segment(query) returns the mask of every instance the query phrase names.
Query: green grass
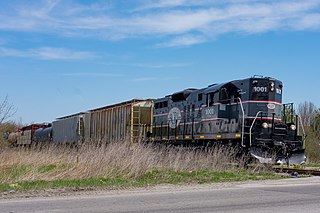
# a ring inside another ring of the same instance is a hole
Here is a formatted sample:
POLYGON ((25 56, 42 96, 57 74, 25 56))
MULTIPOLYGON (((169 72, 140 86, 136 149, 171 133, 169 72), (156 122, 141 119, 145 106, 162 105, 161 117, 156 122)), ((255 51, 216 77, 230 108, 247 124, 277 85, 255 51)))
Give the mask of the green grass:
MULTIPOLYGON (((306 164, 301 165, 297 165, 289 166, 290 167, 288 168, 303 169, 307 169, 320 170, 320 164, 318 163, 308 163, 306 164)), ((274 167, 278 168, 287 168, 288 166, 286 165, 281 165, 277 166, 274 167)))
POLYGON ((82 188, 91 187, 108 186, 119 187, 122 185, 126 185, 126 181, 121 178, 108 179, 100 178, 91 178, 89 179, 67 180, 55 180, 49 181, 45 180, 25 181, 19 181, 15 183, 11 184, 0 184, 0 191, 18 190, 19 191, 33 190, 40 189, 46 189, 51 188, 49 189, 62 188, 82 188))
POLYGON ((54 164, 50 164, 48 165, 43 165, 41 166, 37 169, 39 173, 46 173, 54 170, 57 166, 54 164))
POLYGON ((300 166, 307 167, 314 167, 320 169, 320 163, 308 163, 300 166))
POLYGON ((254 174, 249 171, 245 170, 238 170, 220 171, 206 170, 183 172, 169 171, 171 170, 165 171, 154 170, 147 173, 139 180, 146 184, 159 184, 164 183, 171 184, 175 184, 194 183, 199 184, 221 182, 241 181, 250 180, 254 180, 271 179, 280 178, 272 173, 260 173, 254 174))
POLYGON ((22 176, 26 174, 33 169, 31 165, 16 165, 18 166, 13 166, 9 167, 1 168, 0 176, 0 180, 5 179, 15 180, 22 176))
MULTIPOLYGON (((19 181, 12 183, 4 183, 0 184, 0 191, 8 191, 12 190, 23 191, 29 190, 50 189, 64 188, 75 189, 84 188, 101 187, 117 189, 118 188, 137 187, 150 186, 160 184, 200 184, 222 182, 244 181, 249 180, 279 179, 280 177, 269 172, 255 174, 247 170, 239 171, 232 170, 228 171, 220 172, 209 170, 175 172, 171 170, 153 170, 146 173, 142 176, 137 178, 128 177, 102 178, 76 179, 70 180, 45 180, 23 181, 19 181)), ((48 166, 39 168, 38 170, 46 172, 51 171, 57 167, 48 165, 48 166)))

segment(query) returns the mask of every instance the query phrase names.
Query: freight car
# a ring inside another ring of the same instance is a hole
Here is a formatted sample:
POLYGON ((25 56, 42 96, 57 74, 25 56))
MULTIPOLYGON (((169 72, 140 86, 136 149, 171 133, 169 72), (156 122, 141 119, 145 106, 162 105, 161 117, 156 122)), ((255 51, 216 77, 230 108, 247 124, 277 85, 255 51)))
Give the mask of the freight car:
POLYGON ((52 140, 54 143, 73 144, 77 144, 82 143, 83 137, 84 139, 84 115, 87 113, 81 112, 79 113, 62 117, 58 118, 54 121, 52 123, 52 140))
POLYGON ((7 138, 11 144, 23 145, 35 143, 49 143, 77 145, 88 142, 99 143, 104 143, 114 141, 134 143, 143 140, 147 132, 151 132, 153 120, 153 99, 133 99, 124 102, 98 108, 90 110, 86 112, 82 112, 58 118, 50 124, 34 124, 21 128, 16 132, 10 133, 7 138))
POLYGON ((15 132, 13 132, 8 135, 8 142, 14 145, 30 145, 34 142, 36 141, 35 136, 35 132, 39 129, 47 128, 48 126, 48 124, 30 124, 32 125, 25 126, 19 129, 15 132))
POLYGON ((38 144, 43 143, 41 144, 46 143, 50 143, 52 140, 52 124, 48 124, 48 126, 47 127, 43 127, 38 129, 34 132, 34 142, 38 144))
POLYGON ((151 132, 151 128, 153 121, 153 99, 134 99, 132 100, 91 110, 88 111, 85 116, 84 131, 84 135, 85 141, 96 141, 100 142, 107 141, 127 142, 132 143, 137 142, 142 140, 147 133, 147 132, 151 132))
POLYGON ((268 77, 254 76, 250 78, 219 84, 213 84, 205 88, 199 89, 191 88, 154 100, 154 115, 153 131, 148 141, 162 142, 180 144, 190 144, 207 145, 217 143, 231 144, 239 147, 262 163, 277 163, 300 164, 305 162, 303 138, 299 133, 298 123, 299 121, 298 116, 293 116, 293 106, 289 112, 287 105, 282 105, 282 99, 283 85, 281 81, 268 77))
POLYGON ((140 99, 133 99, 124 102, 102 107, 79 113, 58 118, 52 123, 52 140, 54 143, 75 144, 81 144, 86 142, 103 143, 110 141, 120 141, 124 142, 126 141, 132 143, 141 140, 146 134, 146 132, 151 131, 153 106, 153 100, 149 99, 144 100, 140 99))

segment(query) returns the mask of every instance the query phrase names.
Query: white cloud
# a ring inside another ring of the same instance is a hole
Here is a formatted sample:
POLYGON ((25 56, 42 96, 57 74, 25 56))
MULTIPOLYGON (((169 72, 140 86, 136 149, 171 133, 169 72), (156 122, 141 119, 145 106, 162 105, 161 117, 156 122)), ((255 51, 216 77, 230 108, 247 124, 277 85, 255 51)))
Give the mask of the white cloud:
POLYGON ((151 81, 158 80, 154 77, 138 77, 140 78, 135 78, 130 81, 138 81, 136 82, 145 81, 151 81))
POLYGON ((181 0, 161 0, 157 1, 149 0, 132 2, 125 7, 117 1, 110 1, 106 4, 88 4, 72 3, 64 1, 52 1, 46 0, 42 4, 20 5, 14 10, 0 9, 0 31, 31 32, 53 34, 60 36, 83 37, 90 37, 102 39, 116 40, 130 38, 150 37, 166 39, 162 46, 187 46, 209 41, 220 35, 228 33, 262 33, 271 31, 292 30, 319 30, 320 0, 205 0, 201 1, 181 0))
POLYGON ((320 14, 309 14, 307 15, 302 19, 298 21, 301 23, 296 26, 292 26, 300 30, 309 29, 311 29, 320 30, 320 14))
POLYGON ((123 75, 122 74, 118 74, 103 72, 72 72, 68 73, 64 73, 60 75, 62 76, 69 77, 123 77, 123 75))
POLYGON ((149 1, 145 1, 144 4, 139 5, 138 7, 133 10, 134 11, 136 12, 139 11, 154 9, 163 8, 170 8, 180 6, 185 4, 188 2, 185 0, 162 0, 156 1, 153 0, 149 1))
POLYGON ((200 36, 186 35, 184 36, 182 36, 174 38, 171 40, 164 43, 157 44, 156 46, 159 47, 173 47, 180 46, 178 47, 185 46, 190 46, 196 44, 204 43, 206 40, 206 39, 200 36))
POLYGON ((177 79, 174 77, 163 77, 165 78, 161 77, 162 78, 154 77, 141 77, 137 78, 134 78, 129 81, 137 82, 150 81, 165 81, 177 79))
POLYGON ((206 7, 224 5, 233 3, 234 4, 247 3, 251 3, 256 2, 262 0, 203 0, 199 1, 191 0, 142 0, 140 5, 136 8, 133 11, 137 12, 146 10, 163 9, 169 9, 183 7, 199 7, 203 6, 206 7))
POLYGON ((13 57, 32 58, 46 60, 75 60, 86 59, 95 57, 95 54, 91 52, 77 51, 75 51, 63 48, 41 47, 39 48, 26 50, 22 50, 5 48, 0 48, 0 56, 13 57))
POLYGON ((133 66, 147 68, 155 69, 172 68, 187 67, 191 65, 191 63, 167 63, 151 64, 147 64, 140 63, 136 64, 133 64, 133 66))

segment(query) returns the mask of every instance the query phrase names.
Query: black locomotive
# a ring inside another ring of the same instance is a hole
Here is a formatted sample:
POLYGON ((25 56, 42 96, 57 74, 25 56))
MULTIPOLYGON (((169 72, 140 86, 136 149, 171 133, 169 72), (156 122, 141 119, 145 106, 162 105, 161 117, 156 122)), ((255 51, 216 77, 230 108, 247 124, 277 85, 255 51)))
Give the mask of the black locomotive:
POLYGON ((282 97, 283 85, 281 81, 269 77, 253 76, 253 77, 241 80, 236 80, 221 84, 214 84, 202 89, 188 89, 154 100, 153 130, 149 139, 156 142, 162 142, 186 144, 197 144, 204 145, 213 144, 218 142, 232 144, 240 147, 262 163, 277 163, 300 164, 305 162, 303 138, 299 133, 298 125, 299 121, 298 116, 293 115, 293 105, 282 104, 282 97))

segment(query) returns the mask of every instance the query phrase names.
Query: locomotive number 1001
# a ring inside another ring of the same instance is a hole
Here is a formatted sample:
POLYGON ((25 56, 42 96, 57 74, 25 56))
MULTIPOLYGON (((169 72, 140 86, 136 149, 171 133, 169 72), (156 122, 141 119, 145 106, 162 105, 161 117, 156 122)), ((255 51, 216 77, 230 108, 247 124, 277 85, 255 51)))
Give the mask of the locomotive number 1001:
POLYGON ((268 92, 268 88, 266 87, 253 87, 253 92, 268 92))

